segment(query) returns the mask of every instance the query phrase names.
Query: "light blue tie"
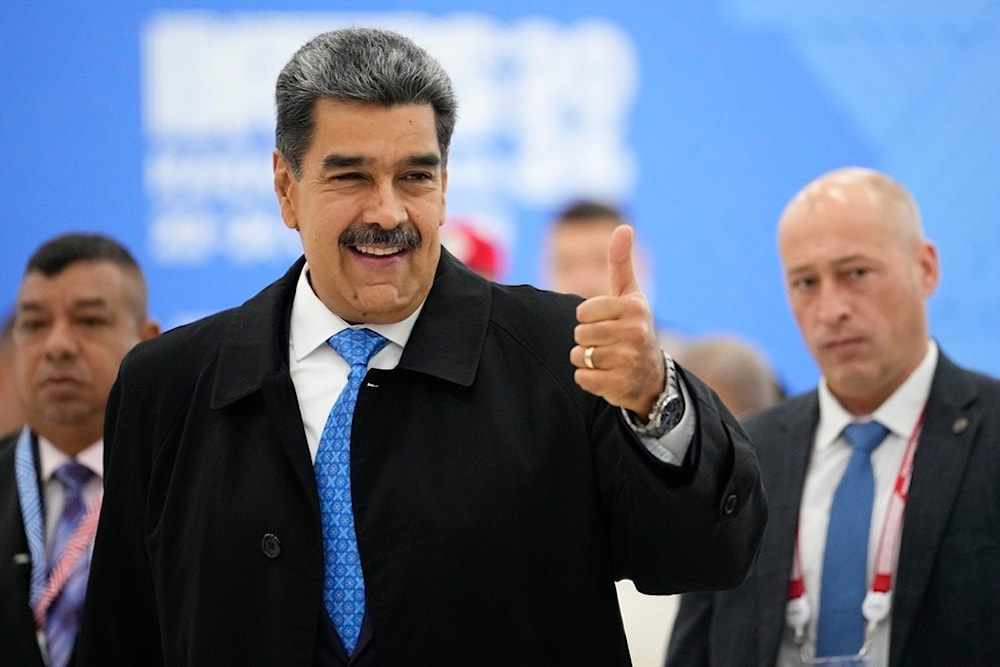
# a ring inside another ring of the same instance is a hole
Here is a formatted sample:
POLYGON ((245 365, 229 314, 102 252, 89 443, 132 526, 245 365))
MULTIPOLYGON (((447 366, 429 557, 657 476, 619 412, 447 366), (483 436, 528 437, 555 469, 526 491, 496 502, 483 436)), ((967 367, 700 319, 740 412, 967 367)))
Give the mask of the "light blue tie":
MULTIPOLYGON (((46 635, 49 660, 48 664, 53 667, 62 667, 67 664, 73 652, 85 595, 89 570, 89 555, 83 553, 59 594, 52 602, 46 613, 46 635)), ((64 486, 64 501, 62 511, 55 525, 49 559, 49 571, 55 565, 86 512, 86 506, 82 491, 85 484, 93 474, 90 469, 72 459, 55 470, 53 476, 64 486)))
POLYGON ((883 441, 888 432, 887 427, 873 421, 862 424, 851 424, 844 429, 843 436, 852 446, 852 455, 833 497, 824 555, 818 623, 816 657, 856 655, 864 641, 864 619, 861 610, 867 587, 867 563, 869 534, 874 495, 874 478, 870 457, 871 452, 883 441))
POLYGON ((332 408, 320 440, 315 463, 315 471, 319 494, 324 542, 324 604, 348 654, 354 653, 365 608, 365 592, 363 575, 357 545, 351 494, 350 461, 351 428, 357 395, 371 358, 388 343, 387 339, 368 329, 352 329, 348 328, 331 337, 327 342, 351 365, 347 383, 332 408))

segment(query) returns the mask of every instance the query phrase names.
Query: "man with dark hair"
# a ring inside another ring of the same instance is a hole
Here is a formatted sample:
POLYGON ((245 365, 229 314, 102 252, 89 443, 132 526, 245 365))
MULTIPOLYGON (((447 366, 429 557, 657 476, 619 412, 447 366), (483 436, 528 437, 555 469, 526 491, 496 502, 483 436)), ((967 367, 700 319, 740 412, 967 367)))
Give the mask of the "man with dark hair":
POLYGON ((103 472, 103 422, 108 395, 122 358, 138 341, 158 334, 158 326, 147 318, 146 287, 137 263, 123 246, 108 237, 90 234, 67 234, 44 243, 30 258, 17 297, 12 333, 13 378, 27 424, 21 431, 0 440, 0 630, 0 664, 61 667, 71 663, 86 589, 91 547, 100 503, 103 472))
POLYGON ((113 391, 107 423, 107 495, 97 540, 80 657, 88 665, 456 665, 629 664, 613 581, 628 576, 648 591, 734 586, 747 575, 766 514, 752 449, 737 423, 697 380, 682 373, 658 348, 648 305, 634 280, 628 227, 611 240, 614 294, 593 301, 490 283, 441 248, 439 230, 445 219, 446 163, 456 106, 449 77, 423 49, 391 31, 354 29, 322 34, 301 48, 278 76, 274 182, 283 222, 300 235, 305 255, 279 280, 243 305, 170 332, 129 354, 113 391))
POLYGON ((546 284, 555 291, 579 295, 586 298, 607 294, 609 281, 609 271, 607 249, 612 234, 617 227, 627 222, 619 208, 593 200, 577 200, 569 204, 558 213, 549 225, 546 236, 546 284))

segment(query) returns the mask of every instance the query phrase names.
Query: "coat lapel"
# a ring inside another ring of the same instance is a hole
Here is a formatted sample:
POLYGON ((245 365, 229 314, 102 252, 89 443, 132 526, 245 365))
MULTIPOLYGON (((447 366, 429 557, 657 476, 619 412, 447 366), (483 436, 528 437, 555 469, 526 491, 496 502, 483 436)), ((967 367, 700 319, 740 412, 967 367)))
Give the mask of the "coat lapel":
MULTIPOLYGON (((211 409, 222 409, 258 391, 262 392, 269 420, 273 423, 303 487, 319 511, 314 471, 289 370, 288 347, 292 301, 305 258, 300 258, 283 277, 235 310, 221 349, 210 403, 211 409)), ((491 304, 491 284, 473 273, 443 248, 433 285, 401 358, 399 368, 424 373, 465 386, 471 386, 478 367, 488 327, 491 304)), ((360 656, 372 637, 370 629, 360 640, 354 655, 360 656)))
POLYGON ((472 385, 479 363, 488 328, 491 305, 491 283, 474 274, 443 248, 432 288, 412 332, 399 364, 399 368, 424 373, 467 387, 472 385))
POLYGON ((291 309, 295 288, 305 260, 301 257, 285 275, 238 308, 234 310, 219 353, 218 368, 214 378, 210 403, 211 409, 222 409, 258 391, 262 393, 269 420, 273 425, 305 491, 318 509, 318 498, 315 486, 315 477, 294 388, 289 371, 288 352, 291 309))
POLYGON ((894 583, 891 650, 891 664, 896 664, 909 635, 914 616, 926 589, 953 503, 961 485, 973 442, 985 415, 985 406, 980 405, 975 390, 963 372, 942 354, 934 377, 914 460, 914 470, 906 506, 896 579, 894 583))
POLYGON ((768 435, 751 436, 755 442, 766 437, 770 440, 763 449, 758 442, 764 486, 768 496, 769 517, 761 552, 755 567, 754 583, 758 587, 759 645, 758 664, 774 666, 785 624, 784 618, 789 580, 791 576, 801 497, 818 419, 818 400, 815 391, 792 400, 784 405, 779 420, 772 430, 765 426, 768 435))

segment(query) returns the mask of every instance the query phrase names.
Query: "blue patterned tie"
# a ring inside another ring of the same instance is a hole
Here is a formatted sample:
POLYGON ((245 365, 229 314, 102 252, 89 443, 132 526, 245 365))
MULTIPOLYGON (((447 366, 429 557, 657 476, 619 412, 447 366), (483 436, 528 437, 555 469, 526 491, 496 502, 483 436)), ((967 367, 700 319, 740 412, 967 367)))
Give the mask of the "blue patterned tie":
POLYGON ((318 447, 315 466, 320 502, 324 540, 324 605, 349 655, 354 652, 365 608, 365 587, 356 539, 351 492, 350 467, 350 444, 352 419, 359 389, 366 374, 369 360, 388 343, 387 339, 368 329, 352 329, 348 328, 331 337, 327 342, 351 365, 347 383, 331 410, 318 447))
POLYGON ((843 436, 852 446, 851 457, 833 497, 824 555, 817 634, 816 657, 855 655, 864 641, 864 620, 861 609, 866 592, 868 544, 874 495, 874 478, 870 457, 871 452, 882 442, 888 432, 885 426, 873 421, 862 424, 851 424, 844 429, 843 436))
MULTIPOLYGON (((79 625, 86 588, 89 569, 89 556, 85 553, 77 563, 61 592, 53 601, 46 614, 46 630, 49 664, 53 667, 62 667, 67 664, 72 654, 79 625)), ((54 477, 64 486, 64 505, 55 527, 49 555, 49 571, 55 565, 87 509, 82 492, 83 487, 93 474, 89 468, 72 459, 55 470, 54 477)))

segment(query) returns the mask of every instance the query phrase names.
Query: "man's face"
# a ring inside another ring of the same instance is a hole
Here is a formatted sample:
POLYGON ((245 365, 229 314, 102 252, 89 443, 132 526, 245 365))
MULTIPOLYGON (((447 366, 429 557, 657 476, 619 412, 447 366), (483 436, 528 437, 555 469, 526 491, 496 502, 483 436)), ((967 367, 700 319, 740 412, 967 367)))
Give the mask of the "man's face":
POLYGON ((611 236, 619 221, 609 218, 584 222, 557 223, 550 229, 548 241, 548 258, 549 284, 551 289, 563 293, 577 294, 585 298, 608 294, 609 287, 608 248, 611 236))
POLYGON ((925 300, 935 289, 938 281, 937 257, 933 245, 926 241, 908 241, 901 238, 898 225, 887 218, 880 207, 854 183, 842 189, 843 197, 824 196, 813 208, 801 204, 787 213, 779 233, 779 248, 784 270, 789 303, 805 341, 820 368, 831 391, 848 410, 858 415, 873 412, 910 374, 926 353, 928 342, 925 300))
POLYGON ((300 232, 314 292, 330 310, 351 323, 389 323, 401 321, 414 312, 430 290, 440 253, 439 228, 445 220, 445 194, 447 179, 437 141, 434 112, 430 105, 417 104, 388 107, 320 99, 314 107, 315 132, 302 161, 300 178, 296 179, 284 159, 276 151, 274 159, 275 185, 285 225, 300 232), (342 245, 343 234, 354 235, 365 230, 389 232, 388 238, 350 239, 342 245))
POLYGON ((107 261, 80 261, 71 264, 53 277, 32 271, 25 276, 18 294, 13 338, 15 387, 24 407, 27 423, 62 449, 73 449, 73 441, 85 446, 101 439, 106 401, 123 357, 140 340, 155 333, 155 324, 138 322, 131 295, 136 288, 131 277, 115 264, 107 261))

